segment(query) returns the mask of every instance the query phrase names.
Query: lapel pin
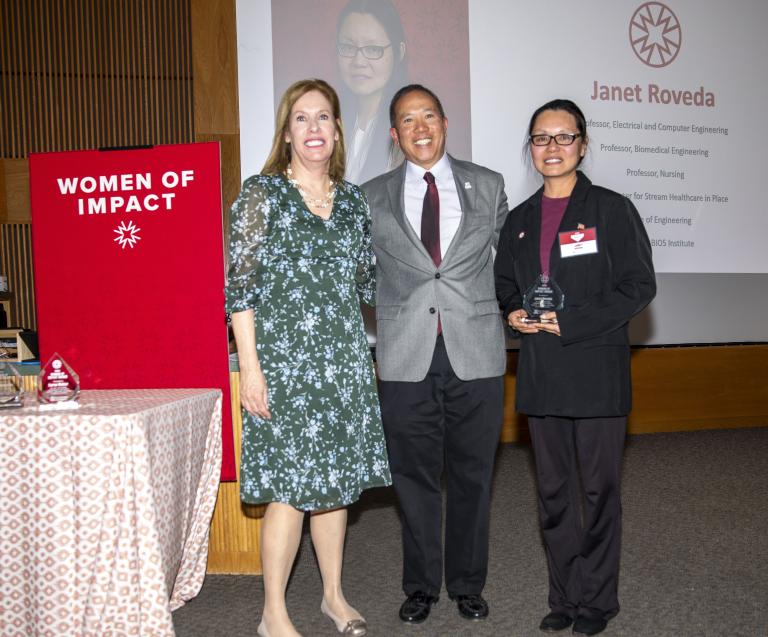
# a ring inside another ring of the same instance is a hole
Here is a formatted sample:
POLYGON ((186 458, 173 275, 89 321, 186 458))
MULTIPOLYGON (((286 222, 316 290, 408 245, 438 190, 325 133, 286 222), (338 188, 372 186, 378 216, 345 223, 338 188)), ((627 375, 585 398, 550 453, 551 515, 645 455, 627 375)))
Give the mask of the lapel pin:
POLYGON ((585 225, 582 223, 578 223, 577 226, 577 230, 583 230, 585 229, 585 225))
POLYGON ((471 183, 467 181, 467 182, 464 183, 464 188, 467 190, 472 188, 471 183))
POLYGON ((522 239, 525 235, 525 231, 521 231, 518 236, 519 239, 522 239))

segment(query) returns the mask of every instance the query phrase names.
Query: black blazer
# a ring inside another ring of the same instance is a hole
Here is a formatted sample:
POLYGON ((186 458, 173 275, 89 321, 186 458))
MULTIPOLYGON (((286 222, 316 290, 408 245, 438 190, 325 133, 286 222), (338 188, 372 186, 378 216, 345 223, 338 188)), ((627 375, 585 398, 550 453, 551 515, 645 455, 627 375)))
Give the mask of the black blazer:
MULTIPOLYGON (((628 320, 645 307, 655 295, 656 287, 649 239, 637 210, 627 197, 593 184, 580 172, 558 232, 596 227, 598 253, 562 258, 557 236, 551 252, 550 273, 565 294, 565 308, 557 313, 561 336, 542 332, 522 336, 517 376, 516 408, 519 412, 537 416, 549 415, 576 418, 622 416, 631 409, 630 353, 627 332, 628 320)), ((522 296, 540 274, 539 255, 542 188, 510 213, 501 233, 495 267, 497 295, 505 317, 522 306, 522 296)))

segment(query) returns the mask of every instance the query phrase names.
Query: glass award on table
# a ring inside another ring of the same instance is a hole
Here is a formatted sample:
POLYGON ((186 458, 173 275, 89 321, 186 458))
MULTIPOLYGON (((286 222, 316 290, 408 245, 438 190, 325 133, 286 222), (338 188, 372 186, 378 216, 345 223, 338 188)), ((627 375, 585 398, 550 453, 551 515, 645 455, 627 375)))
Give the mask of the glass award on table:
POLYGON ((546 312, 562 310, 564 306, 564 295, 562 291, 555 281, 547 274, 540 274, 532 286, 527 290, 523 296, 523 307, 529 316, 526 322, 555 322, 552 320, 541 320, 540 316, 546 312))
POLYGON ((14 366, 7 362, 0 362, 0 409, 19 407, 23 407, 23 399, 24 393, 23 380, 21 376, 14 366))
POLYGON ((72 406, 76 406, 80 390, 79 377, 65 361, 62 357, 55 353, 41 370, 38 379, 38 386, 37 390, 38 400, 42 405, 53 404, 72 406))

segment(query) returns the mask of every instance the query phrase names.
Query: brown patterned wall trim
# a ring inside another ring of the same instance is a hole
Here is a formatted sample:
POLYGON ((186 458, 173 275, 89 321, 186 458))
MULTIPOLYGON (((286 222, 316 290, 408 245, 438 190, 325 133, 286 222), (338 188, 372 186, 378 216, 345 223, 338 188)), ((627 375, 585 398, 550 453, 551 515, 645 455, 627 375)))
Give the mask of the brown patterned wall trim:
POLYGON ((2 100, 0 111, 0 158, 24 158, 30 153, 147 144, 194 142, 194 122, 192 84, 191 20, 189 0, 1 0, 0 5, 0 93, 2 100))
POLYGON ((11 312, 9 317, 9 325, 36 330, 36 320, 31 239, 31 224, 0 224, 0 272, 8 277, 8 286, 12 296, 11 312))

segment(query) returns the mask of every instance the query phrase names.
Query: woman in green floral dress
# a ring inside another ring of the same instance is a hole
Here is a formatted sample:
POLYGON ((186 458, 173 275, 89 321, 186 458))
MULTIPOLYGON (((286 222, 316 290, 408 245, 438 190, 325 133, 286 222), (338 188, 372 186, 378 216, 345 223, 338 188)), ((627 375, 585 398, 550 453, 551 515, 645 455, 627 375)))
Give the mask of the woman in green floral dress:
POLYGON ((374 271, 368 206, 359 188, 343 181, 344 153, 338 99, 332 88, 321 80, 305 80, 291 86, 281 100, 272 150, 261 175, 248 178, 231 212, 230 266, 226 295, 240 360, 240 395, 244 413, 240 476, 242 501, 268 504, 262 526, 262 556, 266 603, 257 634, 277 637, 298 635, 287 614, 284 592, 300 539, 304 511, 311 512, 310 527, 325 590, 320 608, 344 635, 362 635, 367 631, 365 621, 346 601, 341 589, 342 552, 346 527, 346 505, 356 501, 363 489, 391 484, 371 358, 363 328, 358 301, 374 302, 374 271))

